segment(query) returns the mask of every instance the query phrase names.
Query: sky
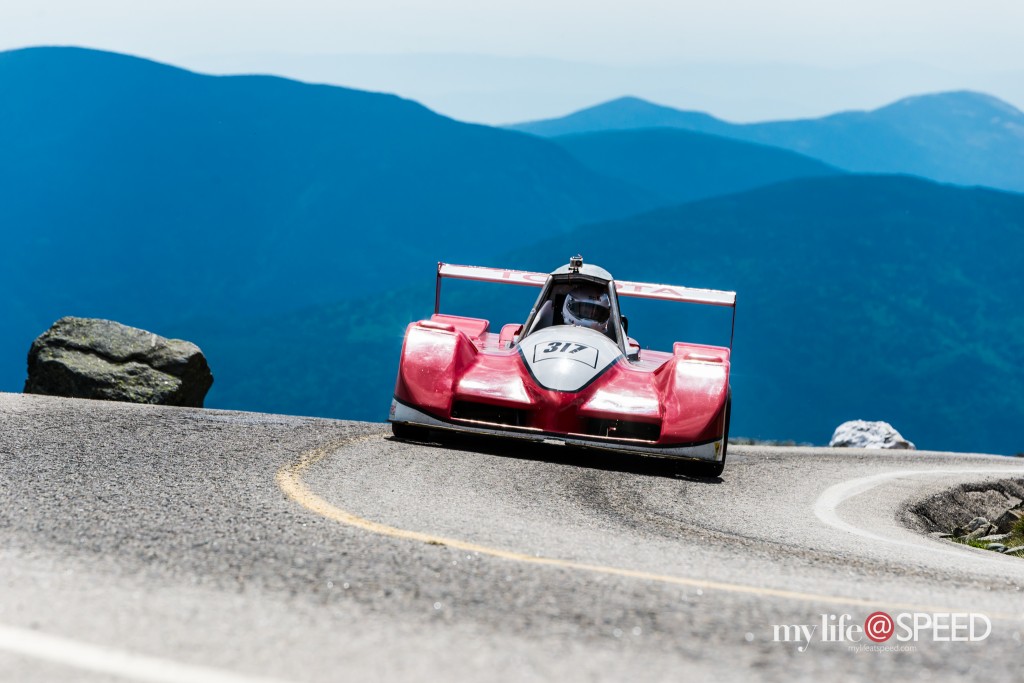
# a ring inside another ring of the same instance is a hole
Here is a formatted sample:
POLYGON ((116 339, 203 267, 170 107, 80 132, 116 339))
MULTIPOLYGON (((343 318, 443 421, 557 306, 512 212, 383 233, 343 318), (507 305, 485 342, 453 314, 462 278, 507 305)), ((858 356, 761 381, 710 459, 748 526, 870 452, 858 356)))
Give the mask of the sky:
POLYGON ((659 97, 664 104, 700 108, 741 120, 825 112, 836 107, 877 106, 896 95, 962 87, 985 90, 1024 107, 1024 32, 1024 2, 1017 0, 859 0, 850 3, 821 0, 727 0, 696 2, 689 0, 518 0, 512 3, 481 0, 375 0, 369 3, 332 0, 174 0, 3 0, 0 4, 0 49, 52 44, 77 45, 119 51, 214 73, 262 71, 310 80, 397 92, 462 118, 505 122, 588 103, 588 99, 628 94, 659 97))

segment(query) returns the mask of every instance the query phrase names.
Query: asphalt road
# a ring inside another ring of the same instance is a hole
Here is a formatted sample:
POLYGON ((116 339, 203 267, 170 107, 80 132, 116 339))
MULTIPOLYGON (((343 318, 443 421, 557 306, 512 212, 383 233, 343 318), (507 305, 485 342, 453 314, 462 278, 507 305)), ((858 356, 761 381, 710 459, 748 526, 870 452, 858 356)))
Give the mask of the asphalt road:
POLYGON ((734 446, 721 480, 688 479, 642 461, 557 448, 466 441, 442 446, 397 442, 384 425, 0 394, 0 680, 16 681, 84 680, 285 681, 774 680, 1024 680, 1024 560, 951 545, 905 528, 905 508, 925 496, 964 481, 1024 477, 1024 461, 993 456, 734 446), (917 641, 886 640, 889 650, 854 650, 848 642, 822 642, 822 614, 859 626, 874 611, 936 619, 949 612, 984 613, 992 626, 988 637, 971 642, 937 642, 924 630, 917 641), (776 625, 818 625, 809 642, 776 642, 776 625))

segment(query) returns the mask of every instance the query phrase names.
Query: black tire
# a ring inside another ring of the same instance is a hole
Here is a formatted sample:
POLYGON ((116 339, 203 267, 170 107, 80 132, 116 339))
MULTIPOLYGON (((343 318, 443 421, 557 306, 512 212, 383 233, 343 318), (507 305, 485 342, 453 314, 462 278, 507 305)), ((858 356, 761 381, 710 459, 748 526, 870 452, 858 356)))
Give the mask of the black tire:
POLYGON ((687 468, 684 473, 699 478, 716 478, 720 477, 724 470, 725 462, 725 458, 723 454, 723 460, 716 462, 703 462, 690 464, 687 468))
POLYGON ((397 438, 404 441, 425 441, 429 440, 430 434, 429 428, 414 424, 392 422, 391 424, 393 435, 397 438))
POLYGON ((715 478, 720 477, 724 470, 727 455, 729 434, 731 415, 731 389, 727 399, 723 444, 721 460, 716 462, 703 462, 690 464, 688 474, 702 478, 715 478))

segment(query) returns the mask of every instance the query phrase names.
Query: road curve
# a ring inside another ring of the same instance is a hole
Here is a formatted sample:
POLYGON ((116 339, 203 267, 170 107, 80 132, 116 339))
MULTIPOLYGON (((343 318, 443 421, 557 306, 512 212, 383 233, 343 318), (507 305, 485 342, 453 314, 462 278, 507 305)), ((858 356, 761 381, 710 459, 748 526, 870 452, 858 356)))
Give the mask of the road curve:
POLYGON ((570 680, 793 679, 1020 680, 1024 611, 1024 561, 930 539, 904 527, 905 510, 913 501, 966 481, 1024 477, 1024 461, 983 455, 734 447, 721 480, 687 479, 642 461, 551 447, 460 441, 444 445, 399 443, 383 425, 209 410, 180 409, 0 394, 0 680, 81 680, 333 681, 340 680, 570 680), (979 642, 907 642, 900 651, 858 651, 841 642, 776 642, 775 625, 818 625, 829 614, 859 625, 872 612, 985 613, 992 632, 979 642))

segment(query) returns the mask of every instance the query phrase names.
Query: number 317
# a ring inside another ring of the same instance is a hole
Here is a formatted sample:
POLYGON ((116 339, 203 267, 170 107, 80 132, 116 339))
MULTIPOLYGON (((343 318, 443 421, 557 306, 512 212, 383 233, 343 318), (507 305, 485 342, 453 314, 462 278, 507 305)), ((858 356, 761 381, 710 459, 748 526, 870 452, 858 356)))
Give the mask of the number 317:
POLYGON ((568 352, 573 354, 588 348, 586 345, 569 342, 550 342, 543 352, 546 353, 560 352, 564 353, 568 352))

